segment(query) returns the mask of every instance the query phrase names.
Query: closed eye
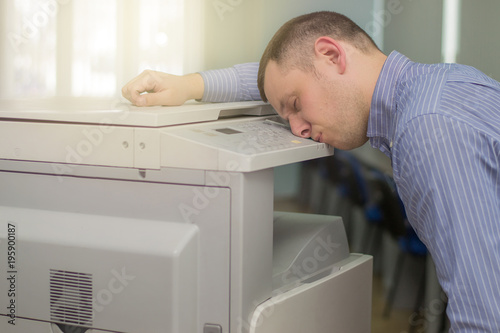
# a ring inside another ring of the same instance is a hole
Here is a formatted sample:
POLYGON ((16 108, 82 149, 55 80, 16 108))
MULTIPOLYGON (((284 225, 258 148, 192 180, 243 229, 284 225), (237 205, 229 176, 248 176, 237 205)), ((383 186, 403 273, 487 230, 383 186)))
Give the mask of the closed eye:
POLYGON ((296 112, 299 112, 300 111, 300 107, 298 102, 298 98, 297 98, 294 100, 293 107, 296 112))

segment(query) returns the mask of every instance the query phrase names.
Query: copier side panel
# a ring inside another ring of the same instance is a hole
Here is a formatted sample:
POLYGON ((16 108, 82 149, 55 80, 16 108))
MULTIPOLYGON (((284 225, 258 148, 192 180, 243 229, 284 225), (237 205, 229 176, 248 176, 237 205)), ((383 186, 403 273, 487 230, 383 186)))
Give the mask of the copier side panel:
MULTIPOLYGON (((51 212, 61 212, 75 214, 91 219, 97 216, 140 220, 163 221, 170 223, 196 225, 199 229, 199 279, 198 332, 203 331, 203 326, 207 323, 219 325, 226 333, 229 329, 230 243, 230 191, 227 187, 173 184, 157 182, 132 181, 51 175, 0 171, 0 206, 51 212)), ((141 320, 134 319, 134 314, 129 315, 130 320, 141 320)), ((150 274, 154 274, 153 266, 150 274)), ((23 221, 18 221, 20 227, 23 221)))
POLYGON ((252 314, 256 307, 270 297, 272 293, 272 273, 273 229, 273 212, 274 178, 273 169, 264 169, 259 171, 244 173, 207 171, 207 185, 223 185, 231 187, 231 313, 230 332, 245 333, 249 331, 252 314))

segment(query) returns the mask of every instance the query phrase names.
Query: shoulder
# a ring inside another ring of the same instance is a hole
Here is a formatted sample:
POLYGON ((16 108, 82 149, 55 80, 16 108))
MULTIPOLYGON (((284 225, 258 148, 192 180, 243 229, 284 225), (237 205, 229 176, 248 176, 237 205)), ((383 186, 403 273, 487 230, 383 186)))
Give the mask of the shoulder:
POLYGON ((409 118, 420 115, 435 112, 443 90, 446 89, 449 76, 452 71, 454 66, 447 64, 428 65, 424 64, 412 63, 401 77, 397 84, 396 101, 399 110, 404 111, 409 118))
POLYGON ((410 70, 400 82, 397 97, 398 121, 396 127, 396 133, 401 134, 408 130, 410 124, 416 125, 420 123, 431 124, 434 116, 441 116, 455 121, 494 138, 500 138, 500 84, 473 67, 454 64, 444 64, 440 65, 428 65, 410 70))

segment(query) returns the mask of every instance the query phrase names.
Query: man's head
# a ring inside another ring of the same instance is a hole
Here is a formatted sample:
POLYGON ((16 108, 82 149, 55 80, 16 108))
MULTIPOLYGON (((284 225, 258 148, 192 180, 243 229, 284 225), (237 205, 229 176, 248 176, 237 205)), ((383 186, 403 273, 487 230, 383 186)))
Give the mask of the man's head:
POLYGON ((366 133, 371 95, 385 57, 366 33, 352 21, 343 15, 332 12, 318 12, 300 16, 289 21, 280 28, 269 43, 261 59, 258 76, 258 85, 262 99, 271 103, 282 117, 289 120, 294 134, 331 144, 339 149, 350 149, 360 146, 367 140, 366 133))

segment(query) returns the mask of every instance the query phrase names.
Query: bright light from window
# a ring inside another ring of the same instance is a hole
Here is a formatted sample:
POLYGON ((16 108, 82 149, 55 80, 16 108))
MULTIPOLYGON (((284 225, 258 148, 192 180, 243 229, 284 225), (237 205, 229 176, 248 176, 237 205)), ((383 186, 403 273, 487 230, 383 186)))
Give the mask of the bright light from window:
POLYGON ((48 97, 65 95, 84 96, 118 96, 122 85, 145 69, 152 69, 175 74, 183 74, 186 58, 185 43, 186 19, 198 22, 192 39, 200 38, 201 28, 198 33, 200 18, 198 11, 192 15, 185 15, 185 2, 189 8, 200 9, 201 0, 81 0, 62 1, 42 0, 0 0, 0 32, 8 38, 0 40, 0 73, 0 97, 5 98, 32 97, 48 97))
POLYGON ((19 1, 10 1, 3 3, 5 12, 1 13, 1 20, 5 22, 7 40, 3 46, 4 58, 3 68, 1 70, 4 83, 0 95, 13 95, 17 96, 32 95, 39 96, 55 93, 55 81, 56 41, 55 37, 56 25, 54 8, 43 7, 40 1, 31 0, 19 1))
POLYGON ((140 15, 140 22, 149 22, 149 24, 143 24, 139 26, 139 58, 141 59, 139 71, 150 69, 176 74, 182 74, 184 54, 183 50, 184 44, 184 1, 174 0, 148 0, 146 5, 141 6, 140 15), (158 12, 163 13, 158 16, 158 12))
POLYGON ((113 95, 116 90, 116 69, 115 65, 117 34, 117 9, 116 0, 74 0, 73 7, 73 37, 74 41, 73 45, 72 80, 72 95, 79 96, 85 95, 98 96, 106 96, 113 95))

